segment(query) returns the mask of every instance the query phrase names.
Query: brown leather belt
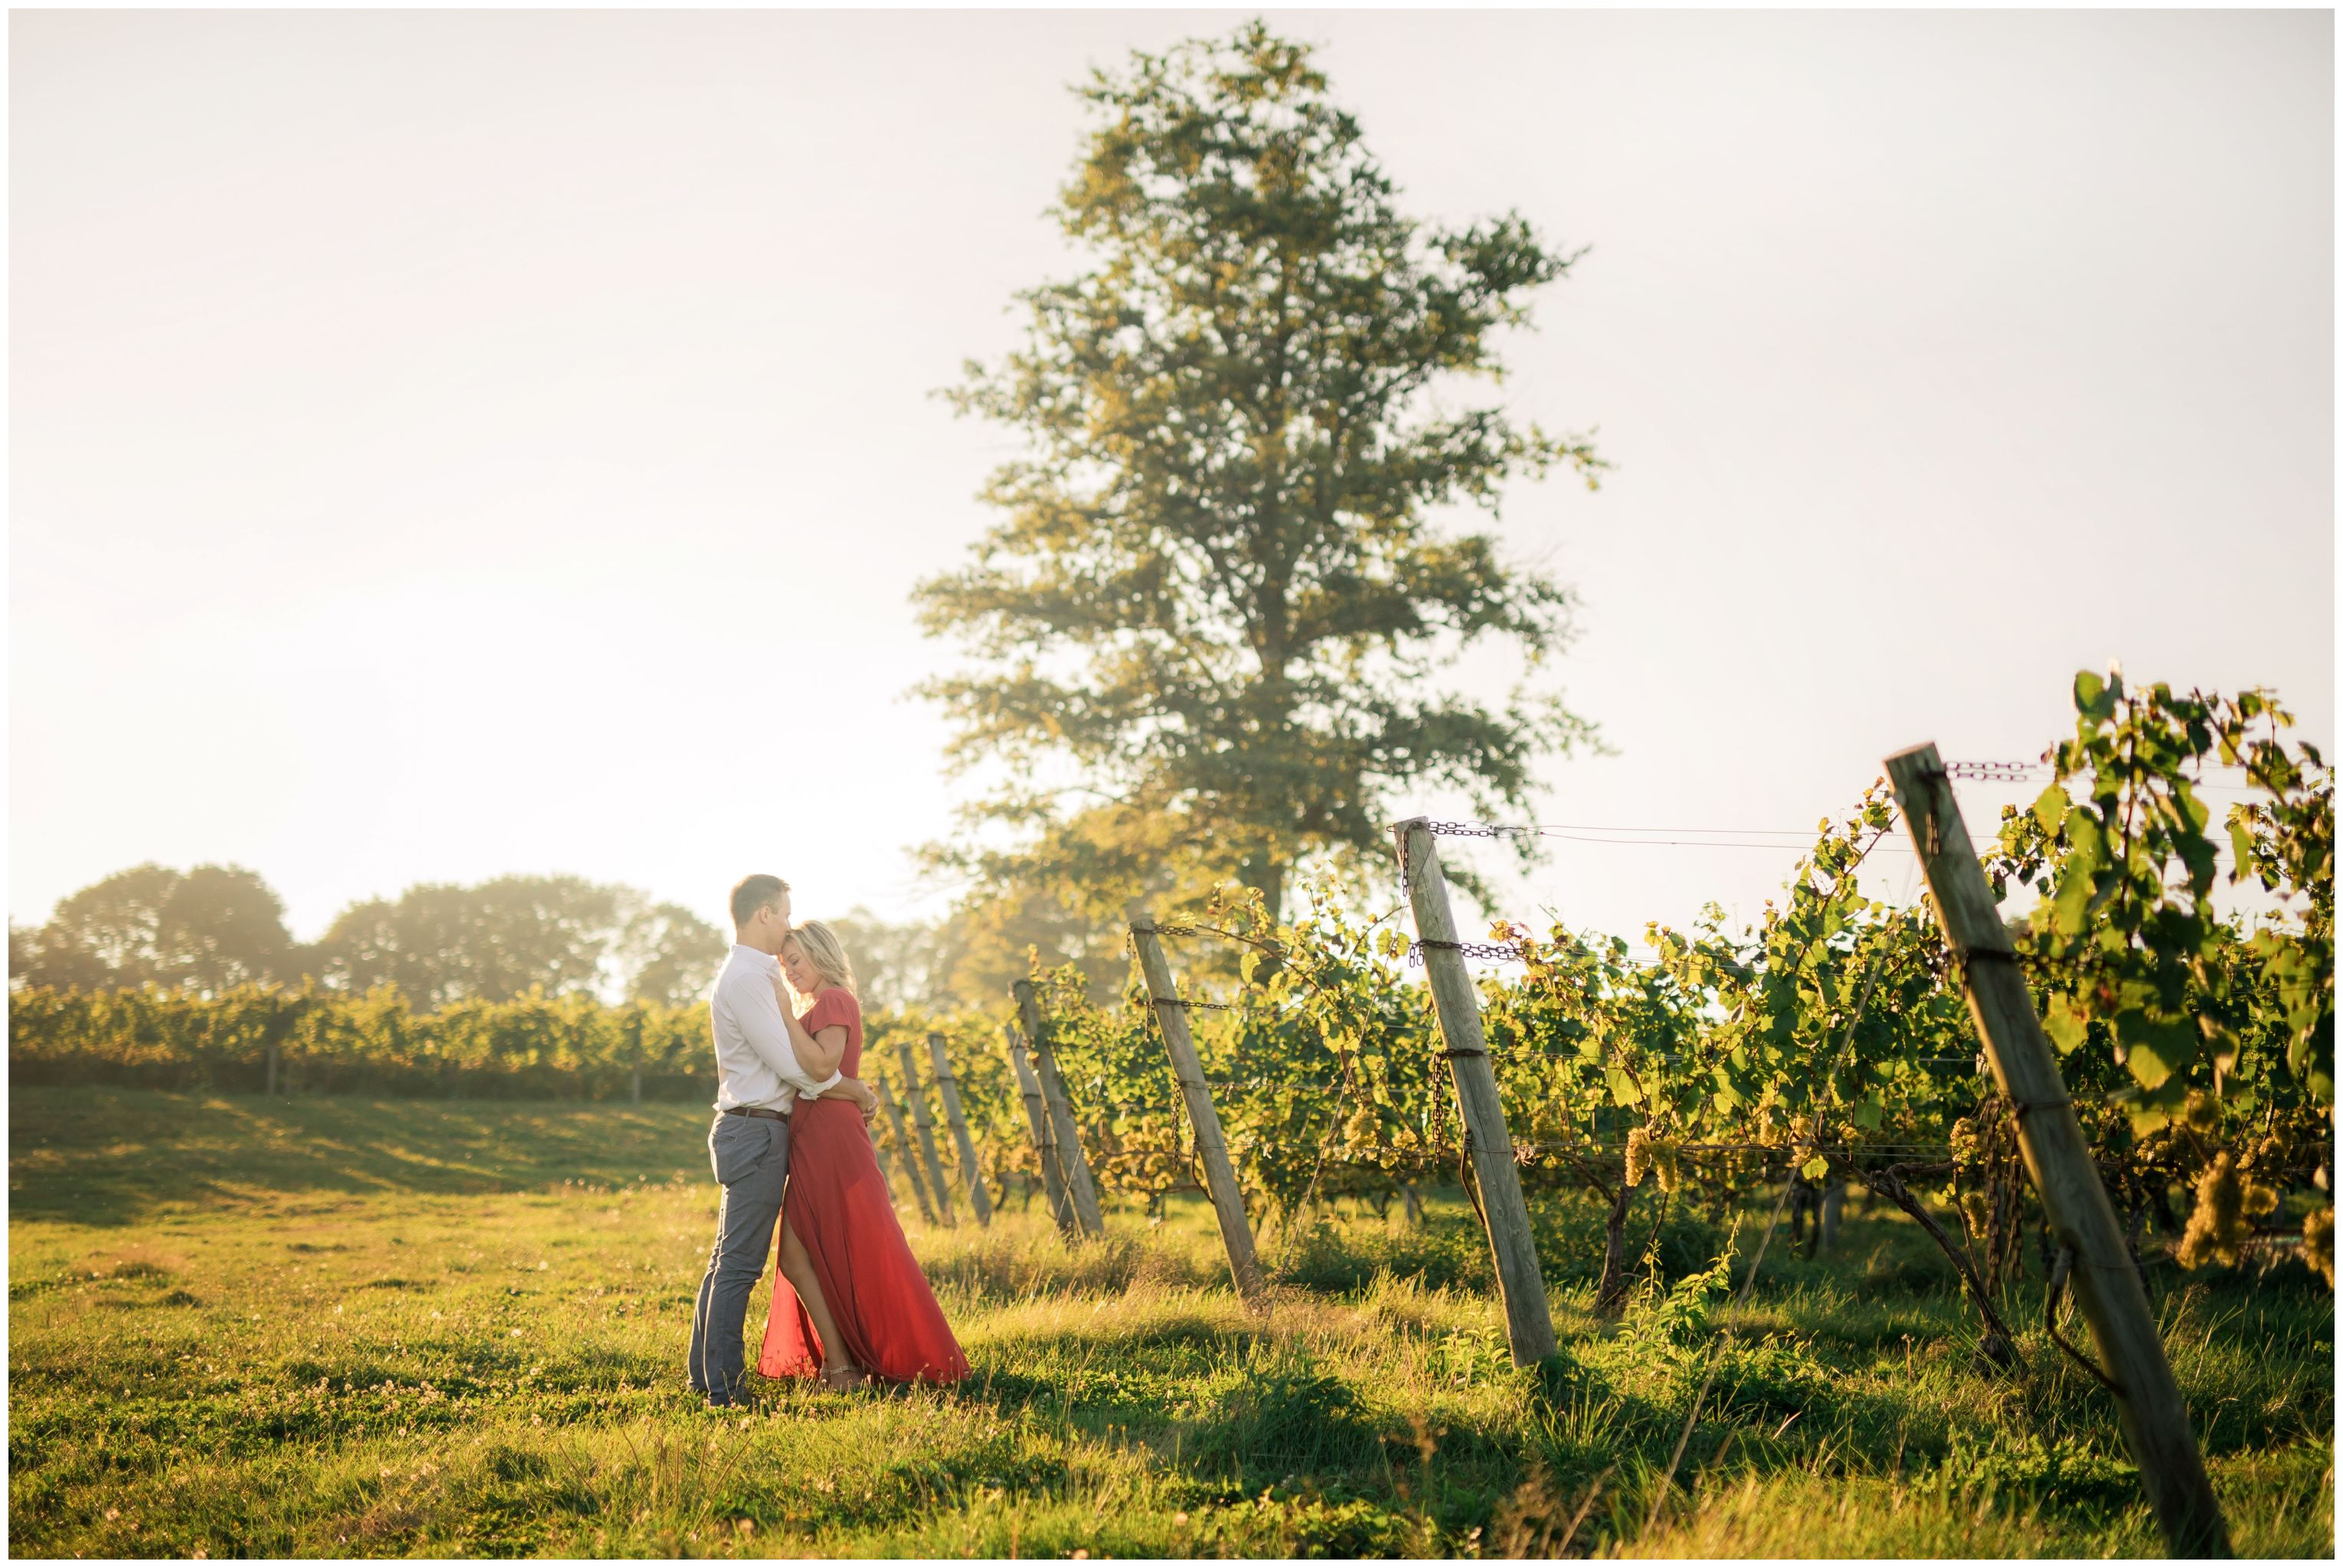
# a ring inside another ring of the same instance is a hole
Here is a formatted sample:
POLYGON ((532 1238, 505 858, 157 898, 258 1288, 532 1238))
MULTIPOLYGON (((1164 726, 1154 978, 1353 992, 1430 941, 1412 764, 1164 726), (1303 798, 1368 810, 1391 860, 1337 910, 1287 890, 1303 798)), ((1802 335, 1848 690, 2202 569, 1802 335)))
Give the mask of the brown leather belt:
POLYGON ((723 1113, 759 1118, 786 1122, 789 1118, 784 1113, 763 1108, 750 1107, 725 1107, 723 1113))

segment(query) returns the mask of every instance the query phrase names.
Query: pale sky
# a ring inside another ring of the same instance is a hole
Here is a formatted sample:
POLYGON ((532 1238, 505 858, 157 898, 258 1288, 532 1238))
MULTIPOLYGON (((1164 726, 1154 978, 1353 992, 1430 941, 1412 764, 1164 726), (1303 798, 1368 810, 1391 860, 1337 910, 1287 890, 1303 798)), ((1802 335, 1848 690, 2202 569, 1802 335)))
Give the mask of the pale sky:
MULTIPOLYGON (((799 912, 939 913, 902 850, 951 829, 939 715, 900 694, 950 655, 917 634, 906 590, 959 560, 990 519, 973 494, 1013 437, 954 417, 930 392, 1017 341, 1011 293, 1073 268, 1043 210, 1075 156, 1083 116, 1067 85, 1247 12, 12 14, 10 20, 10 914, 36 921, 65 894, 136 861, 243 863, 275 885, 306 940, 348 901, 425 881, 556 871, 637 884, 720 920, 725 890, 750 869, 789 877, 799 912)), ((1933 738, 1950 758, 2029 758, 2066 730, 2071 672, 2119 658, 2134 681, 2278 688, 2322 745, 2334 736, 2332 18, 2324 13, 1434 13, 1269 12, 1308 40, 1416 215, 1455 223, 1517 207, 1558 244, 1594 247, 1507 347, 1507 406, 1555 429, 1594 427, 1615 471, 1596 496, 1561 477, 1512 489, 1498 532, 1584 595, 1584 633, 1559 677, 1619 754, 1548 765, 1541 821, 1646 827, 1799 829, 1853 802, 1890 749, 1933 738)), ((1791 853, 1563 843, 1508 896, 1623 933, 1716 900, 1751 915, 1790 868, 1791 853)), ((2023 791, 1967 789, 1974 821, 2023 791)))

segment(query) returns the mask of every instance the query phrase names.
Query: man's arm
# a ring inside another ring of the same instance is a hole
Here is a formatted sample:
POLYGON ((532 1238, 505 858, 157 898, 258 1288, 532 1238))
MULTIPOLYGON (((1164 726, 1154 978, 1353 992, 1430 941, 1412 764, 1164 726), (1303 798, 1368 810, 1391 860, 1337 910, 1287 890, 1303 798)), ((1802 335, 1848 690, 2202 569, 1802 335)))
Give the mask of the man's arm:
POLYGON ((782 1081, 806 1098, 840 1097, 858 1106, 867 1124, 876 1113, 876 1097, 867 1086, 833 1070, 825 1079, 816 1081, 804 1070, 793 1042, 799 1038, 810 1041, 800 1022, 782 1008, 777 990, 760 980, 738 986, 729 1000, 746 1040, 782 1081))

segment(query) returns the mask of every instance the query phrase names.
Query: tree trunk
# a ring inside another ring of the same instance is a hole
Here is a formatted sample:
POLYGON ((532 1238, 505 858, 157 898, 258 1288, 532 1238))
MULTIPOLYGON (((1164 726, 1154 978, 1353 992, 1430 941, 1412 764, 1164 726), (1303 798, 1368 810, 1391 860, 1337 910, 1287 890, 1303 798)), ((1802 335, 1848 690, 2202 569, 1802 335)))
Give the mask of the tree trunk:
MULTIPOLYGON (((1242 857, 1239 868, 1239 879, 1242 885, 1261 893, 1264 908, 1272 924, 1282 920, 1282 899, 1288 867, 1285 861, 1267 850, 1242 857)), ((1274 953, 1264 951, 1261 958, 1263 965, 1273 965, 1277 960, 1274 953)))
POLYGON ((1834 1176, 1823 1195, 1818 1223, 1818 1251, 1825 1256, 1835 1250, 1838 1230, 1847 1189, 1844 1176, 1834 1176))
POLYGON ((1614 1316, 1624 1309, 1628 1289, 1624 1251, 1625 1224, 1632 1203, 1633 1191, 1623 1178, 1611 1200, 1611 1208, 1606 1219, 1604 1253, 1595 1305, 1598 1314, 1614 1316))

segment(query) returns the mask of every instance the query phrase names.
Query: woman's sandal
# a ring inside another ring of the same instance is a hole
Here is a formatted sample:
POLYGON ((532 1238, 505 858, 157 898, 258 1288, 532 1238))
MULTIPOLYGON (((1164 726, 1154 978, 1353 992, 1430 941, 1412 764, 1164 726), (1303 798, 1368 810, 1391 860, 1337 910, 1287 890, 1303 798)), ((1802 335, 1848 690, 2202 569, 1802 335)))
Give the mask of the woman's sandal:
POLYGON ((820 1375, 822 1385, 834 1392, 848 1392, 864 1385, 871 1381, 869 1374, 858 1366, 837 1369, 826 1369, 820 1375))

